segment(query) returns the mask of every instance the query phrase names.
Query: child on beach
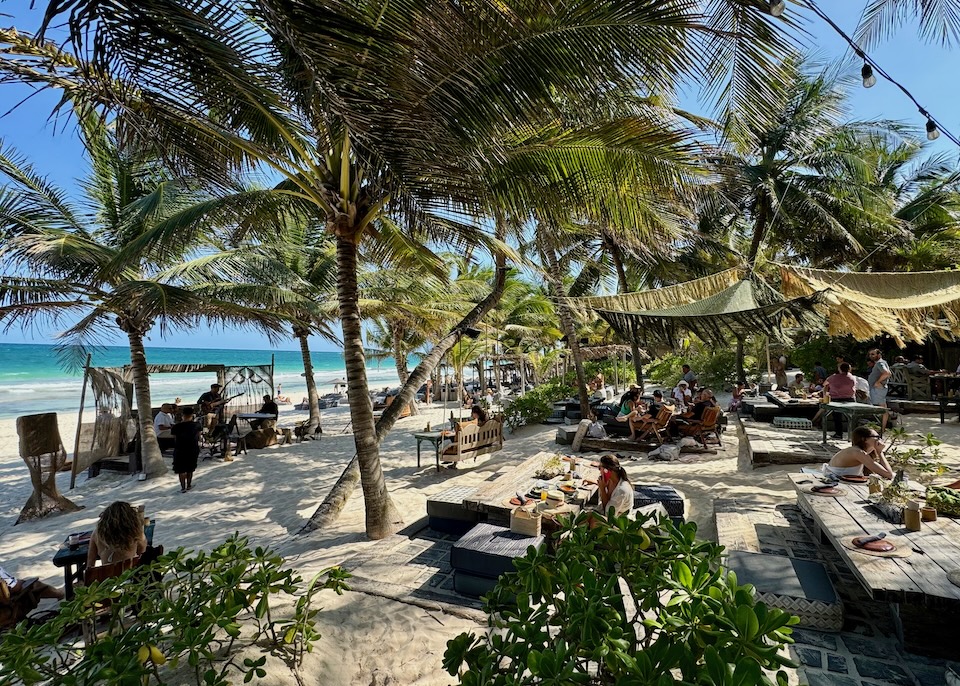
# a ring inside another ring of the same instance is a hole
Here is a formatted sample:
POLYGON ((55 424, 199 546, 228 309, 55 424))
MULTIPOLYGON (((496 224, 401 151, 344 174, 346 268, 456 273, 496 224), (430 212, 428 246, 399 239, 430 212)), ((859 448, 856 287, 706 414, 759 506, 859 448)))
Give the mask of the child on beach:
POLYGON ((200 450, 200 441, 201 427, 195 420, 195 414, 192 407, 185 407, 182 412, 182 421, 172 426, 171 431, 175 439, 173 467, 179 478, 182 493, 192 489, 192 482, 193 474, 197 467, 200 450))

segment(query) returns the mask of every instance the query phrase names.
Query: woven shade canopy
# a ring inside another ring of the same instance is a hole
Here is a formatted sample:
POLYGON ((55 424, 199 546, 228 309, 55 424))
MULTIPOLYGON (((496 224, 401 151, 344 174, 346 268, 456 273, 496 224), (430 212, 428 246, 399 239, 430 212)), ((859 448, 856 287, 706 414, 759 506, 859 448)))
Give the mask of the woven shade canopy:
POLYGON ((901 348, 907 340, 921 342, 934 333, 950 341, 960 337, 960 271, 918 272, 839 272, 780 265, 783 291, 787 297, 805 296, 815 293, 822 293, 820 308, 828 322, 828 332, 832 335, 852 334, 858 340, 868 340, 888 333, 901 348))
POLYGON ((781 340, 785 339, 784 330, 787 326, 803 326, 807 328, 820 328, 823 322, 813 308, 821 296, 815 293, 784 301, 771 291, 765 292, 766 302, 758 298, 756 285, 748 279, 742 279, 709 296, 664 308, 633 311, 614 309, 596 309, 597 314, 610 324, 622 337, 639 337, 649 343, 659 343, 675 346, 681 336, 692 333, 708 343, 724 344, 728 335, 741 336, 764 334, 781 340))

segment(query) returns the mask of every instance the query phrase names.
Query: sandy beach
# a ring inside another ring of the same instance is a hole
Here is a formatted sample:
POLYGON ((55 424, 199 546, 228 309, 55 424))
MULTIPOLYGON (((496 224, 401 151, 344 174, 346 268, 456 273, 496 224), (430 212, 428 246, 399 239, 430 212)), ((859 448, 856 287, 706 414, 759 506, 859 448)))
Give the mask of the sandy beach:
MULTIPOLYGON (((348 407, 324 411, 324 439, 248 452, 232 462, 204 461, 196 472, 194 491, 181 495, 175 474, 142 482, 128 475, 106 472, 93 479, 82 478, 75 489, 69 490, 69 473, 59 475, 62 491, 84 510, 13 525, 30 491, 28 473, 17 453, 17 436, 13 421, 0 426, 0 563, 19 575, 36 575, 54 585, 62 585, 61 573, 49 562, 67 533, 92 528, 101 509, 118 498, 142 505, 157 522, 156 541, 168 547, 211 548, 236 531, 277 550, 306 578, 328 566, 347 563, 358 555, 376 555, 392 543, 365 540, 362 497, 358 489, 333 527, 306 535, 296 534, 332 486, 353 454, 353 438, 347 429, 348 407)), ((467 614, 449 614, 363 592, 350 592, 341 597, 323 595, 320 623, 323 636, 303 667, 311 683, 402 684, 445 684, 451 681, 440 665, 446 642, 462 631, 480 626, 467 614)), ((507 435, 503 450, 437 473, 430 458, 418 469, 413 431, 441 423, 451 410, 435 405, 416 416, 400 420, 382 444, 381 459, 392 497, 408 525, 424 516, 427 497, 453 485, 475 485, 537 451, 564 449, 554 443, 555 426, 537 425, 507 435)), ((671 484, 686 497, 687 518, 698 523, 702 537, 715 538, 713 501, 718 498, 735 498, 772 506, 794 501, 792 487, 782 475, 799 467, 750 468, 731 419, 731 428, 724 436, 724 447, 715 455, 685 456, 681 462, 663 463, 640 459, 625 464, 634 482, 671 484)), ((907 429, 924 433, 932 431, 945 442, 943 453, 954 470, 960 465, 960 428, 955 419, 942 426, 934 415, 907 415, 907 429)), ((72 442, 72 418, 60 416, 60 429, 65 443, 72 442)), ((280 669, 264 683, 288 683, 280 669)), ((290 425, 299 415, 288 413, 281 416, 281 425, 290 425)))

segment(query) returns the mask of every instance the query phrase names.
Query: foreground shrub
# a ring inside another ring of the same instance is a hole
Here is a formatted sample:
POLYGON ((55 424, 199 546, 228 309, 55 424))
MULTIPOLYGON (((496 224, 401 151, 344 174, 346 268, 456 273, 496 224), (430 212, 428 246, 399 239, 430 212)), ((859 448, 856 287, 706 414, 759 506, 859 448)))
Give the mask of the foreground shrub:
POLYGON ((324 570, 307 584, 290 569, 281 569, 283 558, 266 548, 251 549, 246 538, 235 535, 209 553, 176 550, 151 565, 126 571, 123 575, 88 587, 78 587, 75 599, 63 604, 57 617, 36 627, 23 622, 0 639, 0 684, 76 684, 133 685, 194 683, 207 686, 223 686, 240 677, 244 683, 266 676, 267 653, 277 655, 296 673, 305 652, 309 652, 320 635, 315 628, 318 609, 313 603, 315 592, 326 588, 342 594, 348 574, 339 568, 324 570), (95 620, 98 634, 85 645, 78 637, 82 626, 91 637, 95 620), (239 651, 255 646, 261 657, 239 659, 239 651), (276 605, 293 602, 293 610, 278 618, 276 605))
POLYGON ((466 632, 448 642, 443 666, 464 685, 549 684, 619 684, 662 686, 669 684, 728 685, 787 684, 787 676, 781 667, 794 665, 781 653, 798 618, 756 602, 750 586, 739 586, 734 575, 719 568, 720 545, 696 540, 694 523, 675 527, 666 521, 660 526, 641 516, 635 521, 621 516, 589 530, 583 513, 567 531, 555 554, 530 548, 526 556, 515 561, 516 572, 504 575, 485 601, 491 629, 481 636, 466 632))
POLYGON ((551 380, 538 386, 520 397, 514 398, 504 405, 503 411, 505 424, 510 427, 511 431, 525 425, 539 423, 545 420, 552 414, 554 402, 574 396, 574 388, 559 380, 551 380))

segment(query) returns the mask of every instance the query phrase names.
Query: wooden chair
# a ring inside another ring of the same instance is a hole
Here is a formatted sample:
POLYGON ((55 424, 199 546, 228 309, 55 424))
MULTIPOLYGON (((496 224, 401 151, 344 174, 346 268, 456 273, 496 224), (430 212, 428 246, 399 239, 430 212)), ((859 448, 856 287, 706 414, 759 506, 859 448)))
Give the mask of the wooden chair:
MULTIPOLYGON (((99 566, 88 567, 84 570, 83 585, 88 586, 119 576, 128 570, 140 565, 141 555, 121 561, 99 566)), ((96 604, 93 609, 93 617, 82 621, 81 628, 85 644, 89 645, 94 642, 98 636, 103 635, 103 631, 98 630, 98 626, 102 617, 110 613, 111 601, 105 601, 96 604)))
POLYGON ((39 605, 40 597, 35 593, 31 592, 29 586, 21 591, 14 593, 5 581, 0 580, 0 631, 14 626, 24 618, 39 605))
POLYGON ((705 409, 701 420, 679 425, 679 430, 681 435, 692 436, 706 447, 706 438, 711 435, 716 437, 718 445, 722 445, 720 435, 721 428, 719 422, 721 411, 719 407, 710 407, 705 409))
POLYGON ((664 441, 664 437, 669 437, 669 422, 673 415, 671 408, 664 406, 653 420, 648 420, 641 425, 642 433, 639 434, 637 439, 639 443, 651 438, 655 438, 658 443, 662 445, 664 441))

